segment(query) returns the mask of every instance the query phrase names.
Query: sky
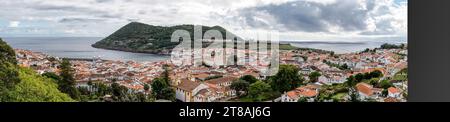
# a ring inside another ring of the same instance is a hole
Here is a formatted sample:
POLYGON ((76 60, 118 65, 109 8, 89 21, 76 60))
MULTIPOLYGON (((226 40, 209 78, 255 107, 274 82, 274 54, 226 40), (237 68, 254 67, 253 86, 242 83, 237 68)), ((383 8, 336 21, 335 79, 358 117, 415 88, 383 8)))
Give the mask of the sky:
POLYGON ((0 37, 76 37, 105 37, 126 24, 135 21, 153 25, 170 26, 184 24, 191 24, 211 26, 219 25, 236 34, 245 38, 244 31, 279 31, 281 40, 298 41, 400 41, 407 42, 407 0, 402 0, 1 0, 0 5, 0 37))

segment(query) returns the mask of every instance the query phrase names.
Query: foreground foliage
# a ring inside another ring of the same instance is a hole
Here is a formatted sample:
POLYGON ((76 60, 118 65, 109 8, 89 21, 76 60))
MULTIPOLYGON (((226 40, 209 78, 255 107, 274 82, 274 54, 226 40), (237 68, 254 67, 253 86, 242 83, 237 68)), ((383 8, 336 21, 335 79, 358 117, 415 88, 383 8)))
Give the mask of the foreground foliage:
POLYGON ((49 78, 43 77, 37 74, 37 73, 30 69, 24 68, 20 68, 19 74, 21 81, 21 82, 16 85, 13 89, 9 91, 6 95, 5 101, 16 102, 73 102, 74 100, 69 97, 69 95, 63 93, 58 90, 58 86, 55 82, 55 81, 49 78))

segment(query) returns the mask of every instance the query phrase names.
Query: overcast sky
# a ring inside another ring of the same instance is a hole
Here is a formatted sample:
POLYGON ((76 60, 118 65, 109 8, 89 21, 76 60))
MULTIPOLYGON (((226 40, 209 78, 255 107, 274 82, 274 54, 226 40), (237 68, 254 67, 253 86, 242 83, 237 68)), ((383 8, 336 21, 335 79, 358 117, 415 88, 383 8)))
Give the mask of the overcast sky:
POLYGON ((200 24, 210 26, 219 25, 240 36, 241 30, 260 30, 264 31, 275 30, 280 32, 282 40, 301 40, 334 41, 406 41, 407 31, 407 0, 402 0, 1 0, 0 5, 0 37, 25 36, 76 36, 105 37, 129 22, 136 21, 154 25, 168 26, 182 24, 200 24))

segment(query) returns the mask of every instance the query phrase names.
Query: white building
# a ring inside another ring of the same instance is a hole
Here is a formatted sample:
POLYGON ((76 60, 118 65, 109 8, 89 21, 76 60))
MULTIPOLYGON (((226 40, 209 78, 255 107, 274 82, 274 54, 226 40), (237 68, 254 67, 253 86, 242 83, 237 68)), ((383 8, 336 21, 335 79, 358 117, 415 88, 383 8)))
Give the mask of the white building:
POLYGON ((181 83, 176 86, 176 99, 177 99, 184 102, 194 102, 194 95, 195 95, 200 91, 204 89, 208 89, 208 86, 202 83, 190 81, 188 80, 182 80, 181 83))
POLYGON ((388 87, 388 95, 389 97, 398 98, 401 96, 400 91, 399 89, 394 87, 390 87, 389 89, 388 87))
POLYGON ((378 99, 382 92, 382 89, 377 88, 373 88, 373 86, 369 84, 363 82, 356 84, 356 90, 358 91, 359 97, 360 100, 373 99, 378 99))

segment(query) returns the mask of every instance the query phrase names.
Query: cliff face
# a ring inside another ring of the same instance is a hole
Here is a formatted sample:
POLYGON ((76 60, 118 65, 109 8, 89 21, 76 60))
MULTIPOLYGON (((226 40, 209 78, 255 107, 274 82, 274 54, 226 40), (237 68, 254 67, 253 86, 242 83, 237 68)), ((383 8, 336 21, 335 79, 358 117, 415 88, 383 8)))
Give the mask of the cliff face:
MULTIPOLYGON (((180 29, 188 31, 190 34, 192 40, 194 36, 194 25, 180 25, 168 27, 159 26, 155 26, 137 22, 131 22, 107 37, 99 41, 92 45, 93 47, 107 49, 124 51, 133 52, 147 53, 160 54, 169 54, 171 50, 181 42, 171 42, 171 37, 173 32, 180 29)), ((209 30, 216 30, 223 34, 224 39, 227 32, 228 31, 223 28, 219 26, 207 27, 209 26, 202 26, 203 33, 209 30)))

